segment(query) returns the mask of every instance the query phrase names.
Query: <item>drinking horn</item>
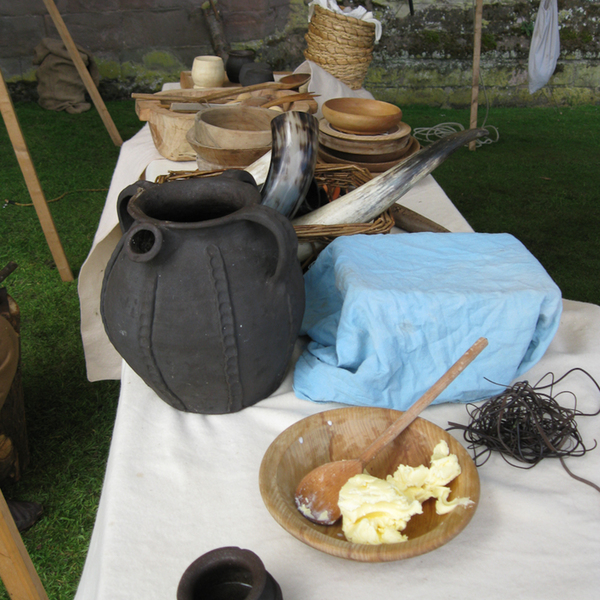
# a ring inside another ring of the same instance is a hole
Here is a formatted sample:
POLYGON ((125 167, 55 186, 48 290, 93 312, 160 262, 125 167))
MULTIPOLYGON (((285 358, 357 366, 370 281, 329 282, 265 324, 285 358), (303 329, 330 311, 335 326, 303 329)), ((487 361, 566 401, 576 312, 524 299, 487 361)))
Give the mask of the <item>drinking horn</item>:
MULTIPOLYGON (((430 173, 458 148, 488 134, 485 128, 475 128, 454 133, 440 139, 353 191, 293 221, 293 225, 301 225, 357 223, 366 223, 376 218, 395 203, 419 181, 430 173)), ((308 257, 314 249, 308 244, 299 244, 298 257, 301 261, 308 257)))
POLYGON ((261 190, 262 204, 270 207, 292 220, 305 197, 314 175, 318 151, 318 120, 310 114, 296 111, 289 111, 281 114, 271 121, 272 137, 272 146, 269 170, 264 184, 261 190))

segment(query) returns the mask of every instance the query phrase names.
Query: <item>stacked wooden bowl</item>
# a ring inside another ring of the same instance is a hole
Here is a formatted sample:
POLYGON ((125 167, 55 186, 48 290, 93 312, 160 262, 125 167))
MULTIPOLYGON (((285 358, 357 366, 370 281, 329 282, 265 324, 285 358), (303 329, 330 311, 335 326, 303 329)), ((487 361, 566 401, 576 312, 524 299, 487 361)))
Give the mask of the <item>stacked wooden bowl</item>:
POLYGON ((397 107, 388 103, 365 99, 353 98, 339 98, 325 102, 322 108, 324 118, 319 123, 319 159, 326 163, 353 164, 365 168, 374 173, 384 172, 420 150, 420 144, 411 134, 411 127, 402 121, 402 111, 397 107))

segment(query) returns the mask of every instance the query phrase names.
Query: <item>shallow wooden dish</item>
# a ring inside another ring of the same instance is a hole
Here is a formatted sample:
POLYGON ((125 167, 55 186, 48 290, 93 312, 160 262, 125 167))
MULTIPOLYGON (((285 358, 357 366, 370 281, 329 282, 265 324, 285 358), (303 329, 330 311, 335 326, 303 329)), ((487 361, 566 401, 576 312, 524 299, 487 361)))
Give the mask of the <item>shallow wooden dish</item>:
POLYGON ((409 136, 403 146, 391 152, 379 153, 363 153, 360 148, 347 152, 343 152, 329 147, 320 141, 320 147, 330 155, 352 162, 356 161, 368 163, 378 163, 391 162, 402 158, 413 150, 413 138, 409 136))
POLYGON ((186 135, 186 140, 195 153, 204 161, 218 168, 226 168, 230 167, 243 168, 247 167, 270 150, 271 146, 266 146, 255 148, 219 148, 201 143, 196 139, 194 127, 191 127, 186 135))
POLYGON ((348 158, 343 158, 344 154, 339 152, 332 153, 327 148, 320 146, 318 152, 319 159, 323 162, 328 163, 351 164, 368 169, 372 173, 380 173, 388 170, 397 164, 407 159, 421 149, 419 142, 415 138, 411 136, 411 140, 409 145, 405 149, 401 156, 392 160, 382 162, 372 161, 374 157, 354 155, 348 158))
POLYGON ((321 119, 319 123, 319 130, 331 136, 344 140, 362 142, 377 142, 379 143, 390 142, 406 136, 411 132, 411 127, 406 122, 401 121, 389 130, 383 133, 370 135, 362 135, 347 133, 338 130, 331 126, 326 119, 321 119))
POLYGON ((319 139, 320 143, 328 148, 342 152, 346 152, 365 155, 377 155, 395 152, 405 148, 409 143, 411 139, 410 135, 411 127, 401 122, 394 130, 393 135, 383 134, 372 136, 365 136, 345 134, 341 137, 338 135, 342 132, 335 132, 329 123, 323 118, 319 124, 319 139))
POLYGON ((480 488, 477 470, 470 456, 460 443, 447 432, 428 421, 418 418, 367 467, 372 475, 383 477, 394 472, 400 463, 416 466, 423 464, 428 466, 434 446, 441 440, 446 440, 452 453, 457 455, 463 473, 450 483, 451 497, 468 497, 475 503, 467 507, 459 507, 445 515, 436 515, 434 503, 430 500, 423 504, 423 514, 413 516, 404 532, 409 538, 405 543, 374 546, 349 543, 344 537, 340 523, 328 527, 313 524, 300 514, 294 503, 294 492, 302 477, 314 468, 329 461, 355 458, 401 414, 397 411, 368 407, 350 407, 326 411, 303 419, 280 434, 269 447, 262 460, 259 476, 260 491, 267 509, 279 524, 297 539, 320 551, 343 558, 366 562, 383 562, 409 558, 435 550, 457 536, 467 525, 475 512, 479 500, 480 488))
POLYGON ((390 103, 370 99, 346 97, 327 100, 321 108, 324 117, 332 126, 340 131, 349 133, 370 135, 383 133, 389 130, 400 122, 402 117, 402 112, 400 108, 390 103))
POLYGON ((272 141, 271 121, 277 114, 272 111, 258 107, 236 106, 225 106, 214 108, 209 108, 198 112, 195 117, 194 127, 196 140, 200 143, 209 146, 226 149, 243 149, 258 148, 271 145, 272 141))

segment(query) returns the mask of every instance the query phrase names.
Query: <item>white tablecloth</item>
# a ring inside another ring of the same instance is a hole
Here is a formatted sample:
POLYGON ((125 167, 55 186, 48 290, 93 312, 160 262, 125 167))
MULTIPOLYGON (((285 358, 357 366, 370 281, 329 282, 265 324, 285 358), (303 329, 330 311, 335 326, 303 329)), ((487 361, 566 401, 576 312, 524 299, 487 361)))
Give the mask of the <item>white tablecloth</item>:
MULTIPOLYGON (((104 266, 119 236, 114 203, 119 191, 140 176, 147 164, 158 158, 146 127, 123 147, 94 246, 80 276, 83 333, 90 379, 121 377, 121 394, 100 506, 76 600, 173 600, 181 574, 192 561, 209 550, 232 545, 253 550, 280 584, 285 600, 331 599, 358 600, 391 597, 505 600, 509 598, 596 599, 600 588, 600 495, 592 488, 570 478, 557 460, 547 459, 531 470, 515 469, 496 456, 480 468, 481 501, 472 521, 458 537, 436 551, 401 562, 376 564, 356 563, 320 553, 292 537, 273 520, 262 502, 257 482, 261 460, 270 443, 287 427, 305 416, 335 407, 297 399, 292 392, 291 371, 276 394, 254 406, 232 415, 204 415, 180 413, 159 399, 106 344, 98 314, 100 285, 104 266)), ((583 367, 600 379, 600 307, 566 300, 560 328, 543 360, 522 378, 533 383, 550 370, 559 376, 572 367, 583 367)), ((430 175, 403 198, 401 202, 454 231, 470 231, 469 226, 430 175)), ((560 387, 576 392, 581 411, 595 411, 600 404, 600 393, 585 377, 575 375, 560 387)), ((449 421, 468 422, 465 405, 445 404, 428 408, 422 416, 444 428, 449 421)), ((600 449, 566 461, 578 476, 600 481, 600 449)), ((586 444, 591 445, 600 432, 599 417, 577 419, 586 444)))

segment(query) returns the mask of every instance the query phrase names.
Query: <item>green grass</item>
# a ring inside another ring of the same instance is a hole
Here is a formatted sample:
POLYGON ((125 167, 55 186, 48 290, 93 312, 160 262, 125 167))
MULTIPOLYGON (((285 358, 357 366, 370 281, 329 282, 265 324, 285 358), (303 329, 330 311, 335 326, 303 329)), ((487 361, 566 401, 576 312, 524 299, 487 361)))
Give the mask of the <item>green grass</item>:
MULTIPOLYGON (((14 260, 19 267, 3 284, 19 305, 22 316, 23 381, 31 456, 30 466, 18 484, 2 486, 5 497, 36 500, 44 505, 45 515, 33 528, 23 534, 24 541, 50 599, 72 598, 80 576, 94 521, 106 463, 119 390, 118 382, 89 383, 86 378, 80 334, 77 282, 63 283, 54 265, 34 208, 9 204, 0 209, 0 266, 14 260)), ((16 105, 17 114, 45 196, 49 201, 67 191, 108 188, 119 151, 112 143, 95 109, 80 115, 49 112, 32 103, 16 105)), ((90 248, 106 196, 104 192, 75 192, 49 205, 68 260, 75 277, 90 248)), ((2 169, 0 173, 0 206, 6 199, 16 203, 31 202, 5 128, 0 125, 0 150, 2 154, 2 169)), ((123 138, 130 138, 141 126, 130 101, 108 103, 109 110, 123 138)), ((9 598, 3 589, 0 598, 9 598)))
MULTIPOLYGON (((45 505, 45 516, 22 536, 51 600, 73 598, 81 573, 98 505, 118 397, 118 382, 87 382, 79 330, 79 309, 76 282, 62 283, 54 265, 34 209, 10 204, 0 210, 0 268, 13 259, 20 267, 3 283, 22 309, 23 376, 32 462, 19 483, 2 485, 5 497, 37 500, 45 505)), ((436 179, 477 232, 511 232, 531 250, 562 289, 564 297, 600 304, 600 192, 598 124, 600 120, 600 106, 571 108, 491 109, 487 122, 499 128, 499 141, 472 152, 465 148, 458 151, 433 173, 436 179)), ((108 188, 118 155, 95 109, 77 116, 45 111, 32 102, 15 106, 46 198, 52 199, 67 191, 108 188)), ((105 192, 77 192, 49 205, 70 264, 75 276, 89 251, 105 199, 105 192)), ((4 126, 0 125, 0 207, 5 199, 19 203, 31 202, 4 126)), ((469 111, 403 106, 404 120, 414 127, 427 127, 446 122, 469 123, 469 111)), ((107 106, 124 140, 141 128, 131 101, 107 102, 107 106)), ((0 599, 9 598, 0 588, 0 599)))

